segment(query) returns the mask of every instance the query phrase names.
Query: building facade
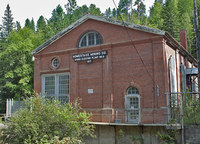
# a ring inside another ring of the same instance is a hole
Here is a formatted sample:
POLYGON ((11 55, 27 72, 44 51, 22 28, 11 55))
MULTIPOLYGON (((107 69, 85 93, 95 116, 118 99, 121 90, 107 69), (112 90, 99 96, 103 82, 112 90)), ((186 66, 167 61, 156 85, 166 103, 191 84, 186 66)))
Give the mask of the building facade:
MULTIPOLYGON (((109 19, 105 17, 86 15, 47 41, 32 52, 34 56, 34 90, 41 95, 50 98, 54 98, 58 99, 62 102, 73 102, 78 98, 83 109, 93 114, 92 121, 97 122, 101 122, 112 123, 116 122, 138 124, 166 124, 168 121, 168 111, 169 103, 165 92, 179 92, 186 89, 187 77, 187 69, 192 68, 196 66, 196 60, 187 52, 186 45, 182 46, 171 36, 167 32, 147 27, 109 19)), ((185 42, 184 32, 180 39, 185 42)))

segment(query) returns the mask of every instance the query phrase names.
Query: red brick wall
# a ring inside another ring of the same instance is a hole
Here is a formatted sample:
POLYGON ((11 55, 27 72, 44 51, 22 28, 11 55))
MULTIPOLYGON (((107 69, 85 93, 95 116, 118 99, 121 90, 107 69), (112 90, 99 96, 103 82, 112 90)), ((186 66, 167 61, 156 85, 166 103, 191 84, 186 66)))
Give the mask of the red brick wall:
POLYGON ((127 35, 127 30, 123 27, 87 19, 87 21, 75 28, 70 32, 59 39, 37 54, 35 55, 34 74, 34 88, 36 92, 41 93, 41 74, 70 72, 70 101, 74 101, 77 97, 81 98, 81 106, 89 112, 93 112, 93 120, 98 121, 113 122, 116 117, 116 111, 118 111, 118 116, 124 123, 125 117, 125 112, 124 114, 126 90, 129 86, 136 86, 139 90, 140 94, 141 118, 141 123, 166 123, 166 105, 167 106, 165 93, 168 88, 167 81, 166 59, 164 46, 165 46, 163 37, 141 31, 129 29, 127 35), (89 30, 94 30, 100 33, 103 38, 103 45, 84 48, 76 48, 80 35, 89 30), (98 60, 94 60, 90 65, 85 62, 74 62, 72 58, 73 54, 97 51, 101 50, 108 50, 108 56, 104 59, 98 60), (58 69, 54 70, 51 67, 51 61, 54 57, 58 57, 61 63, 58 69), (94 94, 88 94, 88 89, 94 89, 94 94), (157 84, 159 87, 159 97, 156 90, 156 89, 157 84), (160 107, 165 107, 164 110, 160 107))

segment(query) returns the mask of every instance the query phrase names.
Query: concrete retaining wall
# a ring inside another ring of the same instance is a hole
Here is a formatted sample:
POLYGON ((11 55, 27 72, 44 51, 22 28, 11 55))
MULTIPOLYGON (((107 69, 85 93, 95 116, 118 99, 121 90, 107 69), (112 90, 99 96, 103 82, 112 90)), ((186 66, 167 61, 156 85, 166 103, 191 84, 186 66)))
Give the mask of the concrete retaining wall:
MULTIPOLYGON (((123 125, 125 126, 113 125, 96 125, 96 129, 95 132, 96 138, 89 138, 89 137, 85 139, 85 143, 90 144, 143 144, 141 143, 148 144, 161 144, 162 142, 156 135, 156 134, 159 130, 160 133, 166 133, 166 127, 164 126, 131 126, 123 125)), ((181 143, 181 131, 178 131, 177 136, 177 143, 181 143)))
POLYGON ((186 125, 184 130, 185 134, 185 143, 188 144, 200 144, 200 125, 186 125))

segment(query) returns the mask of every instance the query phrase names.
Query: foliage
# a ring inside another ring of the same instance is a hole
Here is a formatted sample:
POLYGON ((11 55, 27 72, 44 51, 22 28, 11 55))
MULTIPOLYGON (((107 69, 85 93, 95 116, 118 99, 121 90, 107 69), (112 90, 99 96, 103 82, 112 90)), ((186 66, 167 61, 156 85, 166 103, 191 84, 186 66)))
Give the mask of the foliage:
POLYGON ((6 37, 8 36, 9 36, 9 35, 13 29, 14 28, 14 24, 13 20, 14 18, 12 16, 12 12, 11 12, 9 4, 8 4, 4 13, 4 17, 1 18, 3 18, 2 23, 3 21, 3 25, 1 25, 3 37, 7 38, 6 37))
POLYGON ((163 6, 162 14, 163 22, 162 30, 164 30, 170 33, 173 37, 178 38, 179 34, 178 23, 178 18, 177 1, 175 0, 166 0, 166 1, 163 6))
POLYGON ((21 26, 20 22, 16 21, 16 28, 18 32, 21 28, 21 26))
POLYGON ((150 10, 150 15, 148 21, 149 26, 155 28, 161 29, 162 27, 163 21, 161 13, 162 11, 162 6, 159 2, 155 2, 151 9, 150 10))
POLYGON ((172 144, 176 143, 176 138, 175 138, 177 131, 172 129, 170 129, 166 131, 168 132, 166 133, 162 133, 158 131, 156 135, 164 144, 172 144))
POLYGON ((46 25, 46 22, 44 17, 42 16, 40 16, 37 22, 37 30, 41 30, 45 29, 46 25))
POLYGON ((0 63, 1 67, 0 74, 0 86, 1 84, 0 91, 1 91, 0 95, 4 100, 7 98, 15 97, 17 98, 22 97, 26 97, 31 95, 33 91, 32 92, 33 86, 33 65, 32 56, 30 53, 31 51, 42 43, 42 38, 40 35, 36 34, 31 30, 26 27, 18 31, 15 31, 11 32, 8 38, 8 42, 5 50, 0 53, 0 63))
POLYGON ((195 94, 187 94, 185 100, 184 102, 183 100, 183 113, 184 123, 187 124, 200 124, 200 107, 199 100, 197 99, 195 94))
POLYGON ((3 135, 0 139, 6 142, 4 143, 15 144, 23 144, 21 143, 27 144, 31 143, 40 144, 51 144, 58 143, 62 144, 66 143, 69 144, 82 143, 82 138, 85 136, 93 136, 93 132, 94 128, 93 126, 89 124, 89 118, 91 115, 83 111, 77 101, 73 104, 62 104, 58 101, 55 100, 51 101, 37 97, 33 97, 25 101, 26 108, 18 111, 12 118, 10 118, 7 124, 7 128, 3 129, 3 135))

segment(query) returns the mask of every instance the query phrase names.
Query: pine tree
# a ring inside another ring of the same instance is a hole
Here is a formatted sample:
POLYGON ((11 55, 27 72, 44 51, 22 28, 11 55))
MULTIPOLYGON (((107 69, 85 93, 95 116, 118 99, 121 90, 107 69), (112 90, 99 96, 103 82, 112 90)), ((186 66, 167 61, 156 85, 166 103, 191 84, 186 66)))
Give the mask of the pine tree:
POLYGON ((97 5, 93 4, 90 4, 88 11, 90 14, 99 16, 102 15, 100 9, 95 6, 97 5))
POLYGON ((115 8, 113 8, 112 13, 112 17, 116 18, 118 16, 117 11, 115 8))
POLYGON ((160 2, 156 1, 155 1, 154 5, 150 8, 150 15, 148 19, 148 26, 155 28, 161 29, 162 27, 163 21, 161 11, 162 13, 162 6, 160 2))
POLYGON ((43 16, 40 16, 37 22, 37 30, 44 30, 46 26, 46 22, 43 16))
POLYGON ((179 36, 178 21, 178 13, 177 4, 177 0, 166 0, 163 7, 162 13, 163 23, 162 30, 164 30, 168 32, 174 37, 178 40, 179 36))
POLYGON ((142 21, 145 17, 146 11, 146 7, 144 3, 143 4, 143 0, 136 0, 134 4, 134 6, 137 6, 137 10, 138 16, 139 21, 142 21))
POLYGON ((1 25, 2 33, 4 38, 5 37, 6 38, 14 28, 14 22, 13 21, 14 17, 13 19, 12 14, 9 4, 8 4, 4 13, 4 17, 2 17, 3 21, 2 19, 3 25, 1 25))
POLYGON ((33 19, 33 17, 30 23, 30 29, 32 29, 35 33, 35 23, 33 19))
MULTIPOLYGON (((194 46, 193 41, 194 37, 192 36, 194 35, 193 30, 193 23, 192 25, 193 19, 193 1, 189 0, 179 0, 178 3, 178 14, 179 26, 179 30, 183 29, 186 30, 187 34, 187 38, 188 46, 189 51, 192 52, 191 48, 194 46)), ((195 55, 196 57, 196 54, 195 55)))
POLYGON ((74 11, 78 8, 76 0, 68 0, 68 2, 65 6, 66 10, 67 10, 67 14, 72 15, 74 11))
POLYGON ((25 21, 25 27, 30 28, 31 26, 30 27, 31 23, 30 20, 27 18, 25 21))
POLYGON ((62 5, 58 5, 52 12, 52 15, 48 22, 48 24, 53 30, 55 34, 59 32, 66 27, 65 23, 64 23, 65 21, 64 20, 65 14, 62 7, 60 6, 62 5))
POLYGON ((131 4, 131 0, 120 0, 118 6, 118 11, 119 11, 121 15, 129 17, 128 16, 128 15, 129 11, 128 13, 130 7, 132 3, 131 4))
POLYGON ((21 25, 19 21, 16 21, 16 26, 18 32, 21 28, 21 25))
POLYGON ((111 10, 110 7, 107 9, 106 8, 105 15, 106 17, 111 18, 112 16, 111 10))

